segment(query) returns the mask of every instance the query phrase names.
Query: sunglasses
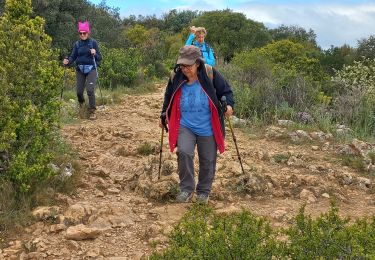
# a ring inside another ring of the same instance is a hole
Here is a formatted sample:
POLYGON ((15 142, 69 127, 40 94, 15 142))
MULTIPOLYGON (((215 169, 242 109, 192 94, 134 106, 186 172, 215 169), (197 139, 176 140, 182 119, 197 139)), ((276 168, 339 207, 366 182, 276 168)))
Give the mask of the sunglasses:
POLYGON ((79 35, 87 35, 87 32, 79 32, 79 35))
POLYGON ((182 69, 186 69, 191 70, 193 67, 195 63, 191 65, 180 64, 179 67, 182 69))

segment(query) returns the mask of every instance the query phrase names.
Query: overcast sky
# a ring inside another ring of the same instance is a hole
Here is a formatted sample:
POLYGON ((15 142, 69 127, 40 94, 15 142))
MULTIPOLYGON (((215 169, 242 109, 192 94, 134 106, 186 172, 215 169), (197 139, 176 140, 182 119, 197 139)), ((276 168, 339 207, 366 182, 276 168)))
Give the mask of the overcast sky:
MULTIPOLYGON (((149 0, 145 1, 141 0, 106 0, 107 5, 111 7, 119 7, 121 16, 126 17, 130 15, 149 15, 156 14, 158 17, 172 9, 205 11, 212 10, 220 10, 228 8, 236 12, 240 12, 244 14, 249 18, 259 22, 263 22, 268 28, 275 28, 282 24, 289 25, 298 25, 308 30, 313 29, 317 36, 317 42, 323 48, 328 48, 332 45, 337 46, 348 44, 355 47, 359 39, 366 38, 371 35, 375 35, 375 0, 344 0, 340 1, 318 0, 307 0, 303 1, 299 0, 271 0, 269 1, 261 0, 256 1, 246 0, 149 0)), ((102 0, 89 0, 93 3, 98 4, 102 0)))

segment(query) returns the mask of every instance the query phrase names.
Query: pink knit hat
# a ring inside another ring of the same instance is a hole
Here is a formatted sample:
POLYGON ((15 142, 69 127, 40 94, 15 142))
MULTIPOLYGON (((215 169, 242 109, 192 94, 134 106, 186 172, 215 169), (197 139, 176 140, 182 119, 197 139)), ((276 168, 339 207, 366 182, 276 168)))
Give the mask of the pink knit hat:
POLYGON ((78 32, 85 32, 90 33, 89 22, 87 21, 85 22, 78 22, 78 32))

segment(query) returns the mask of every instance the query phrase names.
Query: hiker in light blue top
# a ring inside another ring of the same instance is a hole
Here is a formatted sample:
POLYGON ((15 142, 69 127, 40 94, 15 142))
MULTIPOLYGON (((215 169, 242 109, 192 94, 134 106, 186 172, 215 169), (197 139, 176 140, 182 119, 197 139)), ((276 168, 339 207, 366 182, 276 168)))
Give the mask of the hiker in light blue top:
POLYGON ((181 107, 181 118, 180 125, 189 129, 196 135, 201 136, 212 136, 213 134, 211 123, 211 112, 209 106, 209 102, 208 98, 197 80, 192 83, 186 83, 182 86, 181 107))
POLYGON ((199 48, 200 48, 201 53, 201 57, 204 59, 205 63, 211 66, 215 66, 215 54, 212 48, 209 44, 204 41, 204 39, 207 33, 205 29, 206 28, 193 26, 189 28, 191 32, 185 44, 186 45, 192 45, 192 44, 199 48), (195 41, 193 40, 196 39, 195 41))

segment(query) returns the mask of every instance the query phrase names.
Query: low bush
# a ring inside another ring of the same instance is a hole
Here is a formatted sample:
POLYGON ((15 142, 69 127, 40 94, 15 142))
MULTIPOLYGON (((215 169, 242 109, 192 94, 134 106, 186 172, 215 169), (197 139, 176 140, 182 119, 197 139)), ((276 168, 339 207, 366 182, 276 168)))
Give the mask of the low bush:
POLYGON ((301 208, 293 223, 290 227, 278 230, 272 229, 268 221, 262 217, 256 217, 246 210, 237 213, 227 214, 220 214, 214 213, 213 209, 204 205, 194 205, 186 214, 170 234, 169 248, 162 252, 154 252, 149 258, 154 260, 159 259, 373 259, 375 255, 375 216, 370 219, 365 218, 352 222, 347 218, 340 217, 338 207, 332 202, 330 210, 315 219, 305 213, 305 207, 301 208))

